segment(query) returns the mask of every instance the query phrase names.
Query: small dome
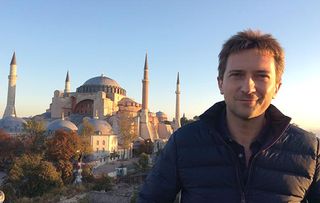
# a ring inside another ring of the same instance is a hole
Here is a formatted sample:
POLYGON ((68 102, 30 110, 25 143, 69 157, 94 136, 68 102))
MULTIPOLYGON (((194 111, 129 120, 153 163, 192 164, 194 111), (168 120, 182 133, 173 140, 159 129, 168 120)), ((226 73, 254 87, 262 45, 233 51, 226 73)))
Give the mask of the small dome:
POLYGON ((20 133, 22 132, 24 128, 24 124, 28 123, 23 119, 18 117, 11 116, 7 116, 0 120, 0 128, 4 129, 5 131, 6 132, 10 134, 20 133))
MULTIPOLYGON (((114 134, 111 126, 107 121, 98 119, 90 118, 91 119, 87 119, 89 123, 90 124, 92 125, 94 129, 94 133, 98 135, 107 135, 114 134)), ((82 123, 79 127, 79 131, 78 129, 79 134, 81 133, 83 128, 83 124, 82 123)))
POLYGON ((158 111, 156 114, 157 117, 167 117, 167 116, 164 112, 158 111))
POLYGON ((83 85, 89 85, 106 86, 111 86, 120 87, 120 85, 114 80, 105 76, 101 75, 102 76, 95 77, 90 79, 86 81, 83 85))
POLYGON ((124 103, 129 102, 137 103, 132 99, 127 97, 125 97, 123 98, 118 102, 124 103))
POLYGON ((119 106, 138 106, 136 107, 142 106, 136 102, 132 99, 127 97, 125 97, 121 99, 118 103, 119 106))
POLYGON ((167 115, 164 113, 160 111, 159 110, 156 114, 156 115, 159 120, 159 121, 163 122, 167 120, 167 115))
POLYGON ((58 119, 56 120, 55 120, 49 123, 47 127, 47 131, 49 132, 53 132, 57 130, 63 130, 72 131, 76 131, 78 130, 77 126, 70 121, 66 120, 58 119))

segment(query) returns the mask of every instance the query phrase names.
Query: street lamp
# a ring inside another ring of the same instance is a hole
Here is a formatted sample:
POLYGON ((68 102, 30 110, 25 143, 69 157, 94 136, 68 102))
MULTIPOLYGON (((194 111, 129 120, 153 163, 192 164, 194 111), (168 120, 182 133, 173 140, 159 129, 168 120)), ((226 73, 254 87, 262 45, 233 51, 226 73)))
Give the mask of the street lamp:
POLYGON ((82 168, 82 152, 81 154, 80 150, 75 151, 78 153, 80 153, 80 155, 77 161, 77 169, 75 170, 76 174, 76 175, 75 179, 74 184, 81 184, 82 182, 82 174, 81 176, 82 168))

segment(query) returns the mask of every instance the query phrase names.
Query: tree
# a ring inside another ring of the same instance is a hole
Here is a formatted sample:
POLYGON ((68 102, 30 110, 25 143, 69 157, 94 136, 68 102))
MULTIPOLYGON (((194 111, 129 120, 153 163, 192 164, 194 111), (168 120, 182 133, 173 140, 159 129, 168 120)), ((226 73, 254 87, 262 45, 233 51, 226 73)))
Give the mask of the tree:
POLYGON ((45 126, 44 122, 42 120, 38 121, 37 121, 34 119, 29 119, 31 120, 27 120, 27 122, 23 124, 23 128, 25 133, 29 135, 35 136, 38 135, 43 135, 46 129, 45 126))
POLYGON ((47 141, 47 151, 46 156, 48 160, 52 161, 57 168, 58 171, 60 171, 63 178, 64 183, 70 183, 73 178, 73 172, 72 161, 78 159, 80 155, 79 151, 83 153, 84 147, 82 144, 81 140, 77 134, 73 132, 68 132, 61 130, 55 132, 53 137, 47 141))
POLYGON ((11 145, 12 141, 11 137, 3 131, 1 129, 0 134, 0 168, 3 168, 6 162, 10 159, 12 155, 11 156, 12 147, 11 145))
POLYGON ((90 123, 88 119, 84 118, 82 124, 82 129, 80 131, 80 135, 83 136, 89 136, 94 134, 94 126, 91 124, 90 123))
POLYGON ((24 125, 24 133, 21 137, 25 146, 26 150, 32 153, 36 153, 43 154, 45 150, 45 140, 46 138, 44 134, 45 132, 45 125, 43 121, 37 121, 34 119, 30 119, 24 125))
POLYGON ((82 174, 82 179, 84 182, 88 182, 90 183, 94 182, 95 179, 93 173, 92 168, 93 170, 93 166, 87 164, 82 167, 82 171, 81 176, 82 174))
POLYGON ((9 169, 15 157, 21 155, 24 151, 23 144, 17 137, 13 137, 5 133, 4 131, 0 130, 0 169, 4 170, 9 169))
POLYGON ((182 126, 183 126, 193 122, 199 120, 199 116, 194 116, 193 119, 188 119, 185 115, 185 114, 182 115, 184 116, 180 118, 181 127, 182 126))
POLYGON ((95 184, 92 189, 98 191, 104 190, 106 192, 111 190, 113 186, 114 185, 113 180, 112 178, 106 175, 103 175, 103 176, 96 178, 94 182, 95 184))
POLYGON ((142 153, 139 158, 138 162, 139 164, 142 168, 142 169, 146 169, 148 166, 149 160, 149 156, 147 154, 143 153, 142 153))
POLYGON ((130 148, 132 141, 138 137, 137 132, 137 131, 135 128, 134 121, 134 117, 132 117, 129 113, 125 112, 123 112, 118 114, 119 116, 119 124, 121 136, 122 142, 123 147, 126 149, 130 148))
POLYGON ((35 155, 25 154, 20 157, 15 159, 13 166, 9 173, 9 181, 16 190, 18 197, 26 196, 31 197, 39 196, 49 191, 54 188, 59 187, 63 185, 60 173, 58 173, 52 163, 42 160, 42 157, 39 155, 35 155))
POLYGON ((138 162, 133 164, 136 166, 134 167, 138 170, 145 171, 149 168, 149 156, 147 154, 143 153, 142 152, 139 156, 138 162))
POLYGON ((88 154, 92 153, 93 150, 91 145, 90 142, 90 137, 88 136, 80 136, 81 146, 82 146, 81 150, 82 148, 81 152, 84 154, 88 154))
POLYGON ((85 154, 89 154, 93 151, 91 146, 90 143, 90 136, 94 134, 94 127, 89 121, 87 118, 84 118, 82 124, 82 128, 80 128, 80 137, 83 147, 83 151, 81 151, 85 154))

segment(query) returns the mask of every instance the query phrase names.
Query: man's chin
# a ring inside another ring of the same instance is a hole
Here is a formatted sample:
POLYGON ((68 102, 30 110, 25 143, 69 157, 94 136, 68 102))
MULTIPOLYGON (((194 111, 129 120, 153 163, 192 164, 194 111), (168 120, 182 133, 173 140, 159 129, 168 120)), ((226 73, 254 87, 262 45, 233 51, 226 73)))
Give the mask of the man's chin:
POLYGON ((257 115, 252 112, 239 112, 237 115, 237 117, 241 118, 242 120, 246 120, 248 121, 259 117, 261 115, 257 115))

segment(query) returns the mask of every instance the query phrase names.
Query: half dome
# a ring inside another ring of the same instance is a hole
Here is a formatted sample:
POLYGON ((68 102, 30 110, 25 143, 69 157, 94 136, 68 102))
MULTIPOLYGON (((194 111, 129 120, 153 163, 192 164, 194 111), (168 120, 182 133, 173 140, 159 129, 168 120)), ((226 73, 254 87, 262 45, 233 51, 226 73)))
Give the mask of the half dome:
POLYGON ((55 120, 49 123, 47 127, 47 131, 49 132, 53 132, 59 130, 73 131, 77 131, 78 130, 77 126, 70 121, 66 120, 59 119, 55 120))
POLYGON ((11 116, 7 116, 0 120, 0 128, 3 129, 4 129, 4 131, 10 134, 22 133, 20 132, 22 132, 24 128, 24 124, 28 123, 23 119, 18 117, 11 116))
MULTIPOLYGON (((109 135, 114 134, 111 126, 107 121, 93 118, 87 118, 87 120, 89 123, 94 129, 94 134, 101 135, 109 135)), ((80 123, 78 132, 80 135, 83 129, 83 124, 81 124, 80 123)))

